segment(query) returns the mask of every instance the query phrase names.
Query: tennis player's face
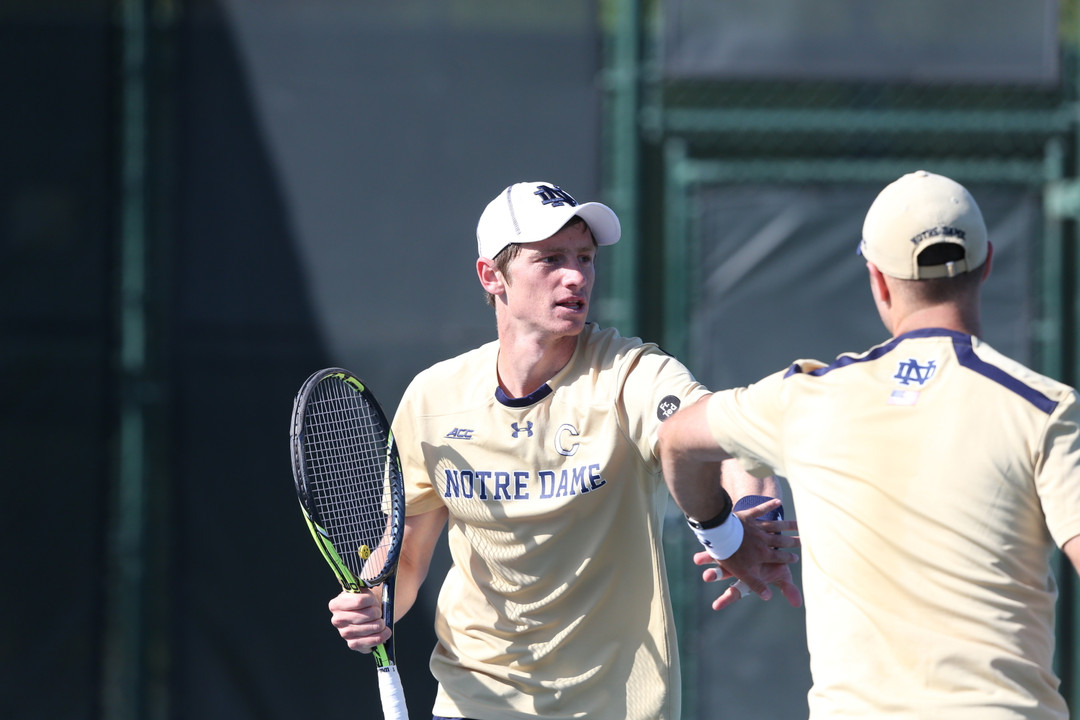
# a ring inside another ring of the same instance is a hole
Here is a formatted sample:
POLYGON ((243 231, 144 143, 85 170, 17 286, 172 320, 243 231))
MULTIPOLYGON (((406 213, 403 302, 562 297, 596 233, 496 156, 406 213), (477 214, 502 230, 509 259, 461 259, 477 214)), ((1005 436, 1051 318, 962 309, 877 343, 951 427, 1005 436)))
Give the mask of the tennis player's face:
POLYGON ((560 336, 577 335, 585 326, 595 275, 594 263, 596 248, 591 232, 583 223, 562 229, 546 240, 525 245, 509 267, 510 280, 507 293, 508 308, 516 321, 522 325, 522 329, 560 336))

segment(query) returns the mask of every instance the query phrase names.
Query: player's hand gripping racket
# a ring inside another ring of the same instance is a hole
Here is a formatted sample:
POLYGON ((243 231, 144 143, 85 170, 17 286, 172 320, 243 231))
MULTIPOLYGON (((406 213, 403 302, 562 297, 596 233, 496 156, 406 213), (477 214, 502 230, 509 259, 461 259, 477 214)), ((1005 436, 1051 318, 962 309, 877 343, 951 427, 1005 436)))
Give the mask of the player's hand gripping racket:
MULTIPOLYGON (((293 472, 297 493, 313 538, 344 590, 354 592, 382 584, 383 617, 388 628, 393 629, 395 572, 401 545, 404 522, 404 491, 400 462, 389 422, 369 388, 360 380, 342 368, 328 368, 314 373, 305 382, 295 398, 290 431, 293 472)), ((374 649, 384 716, 387 720, 408 719, 406 705, 394 657, 394 637, 374 649)))

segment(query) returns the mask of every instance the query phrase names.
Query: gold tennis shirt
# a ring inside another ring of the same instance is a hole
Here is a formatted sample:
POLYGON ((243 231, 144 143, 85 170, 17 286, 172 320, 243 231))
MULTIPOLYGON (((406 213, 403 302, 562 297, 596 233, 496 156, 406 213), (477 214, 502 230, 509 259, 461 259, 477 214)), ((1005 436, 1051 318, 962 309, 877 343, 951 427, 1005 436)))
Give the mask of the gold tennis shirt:
POLYGON ((486 718, 678 719, 680 715, 679 664, 661 543, 661 526, 668 497, 656 451, 658 426, 678 406, 692 403, 708 392, 682 364, 650 344, 589 325, 583 330, 570 363, 539 392, 520 400, 496 394, 497 341, 436 365, 418 375, 404 395, 394 426, 405 475, 408 515, 448 507, 448 540, 453 563, 440 591, 435 622, 439 640, 430 664, 440 684, 434 714, 486 718))

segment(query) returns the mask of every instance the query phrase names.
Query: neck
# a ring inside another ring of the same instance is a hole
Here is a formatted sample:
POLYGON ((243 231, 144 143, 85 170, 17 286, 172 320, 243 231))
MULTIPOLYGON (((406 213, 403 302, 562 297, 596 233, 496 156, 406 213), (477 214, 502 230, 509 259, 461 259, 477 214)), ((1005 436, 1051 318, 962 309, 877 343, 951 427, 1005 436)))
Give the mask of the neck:
POLYGON ((892 334, 896 336, 916 330, 928 328, 941 328, 976 336, 980 335, 980 324, 977 312, 965 311, 965 309, 956 305, 947 304, 927 307, 912 311, 899 318, 892 327, 892 334))
POLYGON ((500 345, 497 367, 499 386, 511 397, 523 397, 535 391, 560 371, 570 360, 576 348, 577 336, 565 336, 547 342, 526 338, 508 338, 500 335, 500 345))

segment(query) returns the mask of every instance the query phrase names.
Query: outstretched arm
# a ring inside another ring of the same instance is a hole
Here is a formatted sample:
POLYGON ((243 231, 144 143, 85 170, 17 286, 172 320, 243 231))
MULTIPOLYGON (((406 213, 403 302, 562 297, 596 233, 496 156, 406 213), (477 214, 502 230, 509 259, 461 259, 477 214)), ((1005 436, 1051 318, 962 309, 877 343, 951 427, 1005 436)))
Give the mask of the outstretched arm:
MULTIPOLYGON (((776 477, 772 475, 760 478, 746 471, 736 459, 729 457, 721 462, 721 484, 737 504, 741 498, 752 496, 761 496, 783 500, 782 488, 776 477)), ((715 444, 710 434, 708 439, 715 444)))
MULTIPOLYGON (((790 580, 790 573, 777 572, 777 566, 796 562, 798 557, 784 548, 798 547, 798 538, 779 533, 796 529, 795 523, 787 521, 744 522, 776 509, 782 504, 778 497, 745 511, 734 512, 731 498, 723 483, 736 492, 751 488, 753 494, 780 493, 775 479, 759 480, 744 472, 715 441, 707 425, 706 407, 711 396, 707 396, 693 405, 676 413, 661 425, 659 437, 661 459, 666 483, 674 499, 709 552, 727 575, 735 576, 765 600, 772 596, 767 583, 790 580), (716 478, 721 467, 728 471, 728 477, 721 484, 716 478)), ((793 586, 786 583, 780 587, 791 604, 801 603, 793 586)))
POLYGON ((707 521, 720 515, 731 502, 731 497, 723 484, 727 484, 733 492, 748 488, 750 482, 736 461, 714 441, 706 421, 706 405, 712 396, 708 395, 689 407, 681 409, 661 424, 659 431, 659 447, 665 481, 678 507, 690 518, 700 521, 707 521), (717 482, 717 478, 722 476, 721 469, 725 467, 738 469, 727 478, 717 482))

